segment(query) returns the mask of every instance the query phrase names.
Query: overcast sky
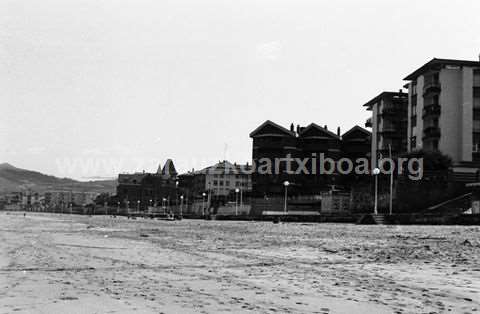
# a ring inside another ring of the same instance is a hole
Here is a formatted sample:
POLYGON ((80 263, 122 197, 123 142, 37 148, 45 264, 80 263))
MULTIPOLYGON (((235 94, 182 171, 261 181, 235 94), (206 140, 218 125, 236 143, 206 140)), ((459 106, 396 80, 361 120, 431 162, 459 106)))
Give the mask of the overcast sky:
POLYGON ((244 163, 251 159, 251 131, 268 119, 288 127, 292 123, 304 125, 314 122, 334 130, 339 126, 345 131, 357 124, 362 126, 369 114, 361 105, 384 90, 398 90, 404 84, 403 77, 434 57, 476 60, 480 51, 480 1, 278 1, 201 0, 183 1, 102 1, 96 0, 74 1, 2 0, 0 7, 0 162, 59 176, 66 176, 84 180, 93 177, 114 177, 119 171, 152 170, 171 157, 180 171, 205 166, 222 159, 244 163))

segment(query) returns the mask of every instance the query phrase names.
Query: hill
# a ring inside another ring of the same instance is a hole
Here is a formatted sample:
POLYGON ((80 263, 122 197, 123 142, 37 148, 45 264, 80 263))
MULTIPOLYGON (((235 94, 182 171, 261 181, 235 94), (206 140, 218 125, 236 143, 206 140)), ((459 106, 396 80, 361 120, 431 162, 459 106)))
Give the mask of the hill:
POLYGON ((2 163, 0 166, 0 193, 29 190, 42 193, 48 190, 69 190, 95 192, 105 192, 114 193, 117 184, 117 180, 86 181, 86 182, 74 180, 69 178, 60 178, 34 171, 18 168, 7 163, 2 163))

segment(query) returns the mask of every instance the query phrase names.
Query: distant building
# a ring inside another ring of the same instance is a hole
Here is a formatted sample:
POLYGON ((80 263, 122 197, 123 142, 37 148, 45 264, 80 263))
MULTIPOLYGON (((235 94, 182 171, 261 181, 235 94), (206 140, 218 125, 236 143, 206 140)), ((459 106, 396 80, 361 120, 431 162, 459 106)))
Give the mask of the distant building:
POLYGON ((392 155, 398 155, 407 151, 408 107, 408 93, 398 92, 383 92, 363 105, 372 112, 372 116, 366 121, 365 127, 372 127, 371 154, 373 167, 377 167, 377 162, 380 157, 389 157, 389 149, 391 146, 392 155))
POLYGON ((230 195, 234 194, 237 188, 242 193, 250 193, 252 187, 251 182, 251 165, 241 165, 224 160, 217 163, 217 164, 210 166, 198 171, 194 171, 183 174, 179 176, 179 185, 190 197, 195 198, 201 197, 203 193, 208 193, 211 198, 222 198, 224 199, 230 195))
POLYGON ((119 174, 118 178, 117 197, 120 202, 122 207, 138 208, 142 209, 162 203, 164 199, 168 202, 173 202, 178 195, 177 184, 177 172, 173 163, 172 160, 168 159, 163 167, 159 167, 156 173, 147 173, 119 174))
POLYGON ((67 207, 71 205, 74 206, 84 206, 89 204, 93 204, 95 199, 100 193, 94 192, 89 192, 66 190, 54 190, 45 192, 44 197, 44 201, 46 206, 63 206, 67 207))

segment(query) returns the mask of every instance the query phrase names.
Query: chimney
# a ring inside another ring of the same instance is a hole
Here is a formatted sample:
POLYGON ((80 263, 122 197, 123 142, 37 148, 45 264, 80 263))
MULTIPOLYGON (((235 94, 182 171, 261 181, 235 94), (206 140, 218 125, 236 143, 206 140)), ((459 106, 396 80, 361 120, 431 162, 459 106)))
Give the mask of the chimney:
POLYGON ((324 125, 324 129, 327 130, 328 130, 328 129, 327 125, 324 125))
POLYGON ((293 132, 294 132, 294 125, 292 122, 290 126, 290 131, 293 132))
POLYGON ((341 132, 341 131, 340 127, 337 127, 337 135, 340 136, 341 132))
POLYGON ((296 131, 298 135, 300 132, 300 126, 298 123, 296 129, 298 131, 296 131))

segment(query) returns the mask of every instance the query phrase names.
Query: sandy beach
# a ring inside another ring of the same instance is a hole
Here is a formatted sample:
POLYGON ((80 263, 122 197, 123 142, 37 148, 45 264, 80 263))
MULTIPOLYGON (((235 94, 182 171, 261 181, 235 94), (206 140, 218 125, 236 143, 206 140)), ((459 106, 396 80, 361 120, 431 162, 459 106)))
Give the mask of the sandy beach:
POLYGON ((216 313, 220 312, 293 313, 472 313, 480 311, 480 227, 458 226, 363 226, 344 224, 316 224, 185 220, 172 222, 155 220, 59 215, 53 214, 11 213, 1 212, 0 217, 0 313, 216 313))

